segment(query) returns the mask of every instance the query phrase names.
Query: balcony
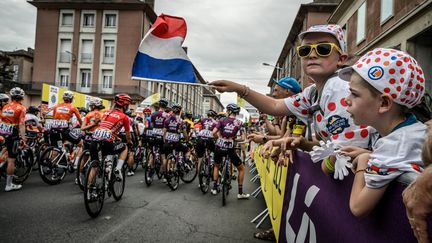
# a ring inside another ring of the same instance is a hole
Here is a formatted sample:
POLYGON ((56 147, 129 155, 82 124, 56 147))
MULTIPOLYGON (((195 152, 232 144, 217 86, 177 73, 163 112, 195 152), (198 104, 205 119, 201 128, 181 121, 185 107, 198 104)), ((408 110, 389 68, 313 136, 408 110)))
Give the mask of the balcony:
POLYGON ((115 57, 103 57, 103 64, 114 64, 115 59, 113 58, 115 57))
POLYGON ((92 53, 81 53, 80 55, 80 59, 81 63, 92 63, 92 53))

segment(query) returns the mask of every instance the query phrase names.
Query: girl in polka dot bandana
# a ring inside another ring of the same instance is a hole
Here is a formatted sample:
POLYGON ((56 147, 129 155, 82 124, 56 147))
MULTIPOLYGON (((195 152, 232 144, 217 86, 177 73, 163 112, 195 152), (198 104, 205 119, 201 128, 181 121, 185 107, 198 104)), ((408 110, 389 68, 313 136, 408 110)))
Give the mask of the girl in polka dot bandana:
MULTIPOLYGON (((301 44, 297 48, 297 53, 301 58, 302 69, 314 83, 297 95, 281 100, 276 100, 249 89, 248 87, 225 80, 215 81, 211 83, 219 92, 236 92, 264 113, 279 116, 294 115, 306 124, 309 122, 314 130, 316 139, 313 141, 309 141, 303 137, 299 138, 285 137, 279 140, 272 140, 264 147, 280 146, 284 149, 292 149, 299 148, 306 151, 311 151, 312 147, 319 144, 317 140, 331 141, 335 150, 345 145, 352 145, 361 148, 368 148, 370 138, 375 132, 366 126, 355 125, 350 115, 346 110, 347 106, 345 99, 349 94, 349 87, 348 83, 340 79, 337 74, 339 67, 343 66, 347 58, 344 33, 340 25, 317 25, 300 34, 301 44)), ((333 173, 336 159, 333 155, 326 159, 327 163, 322 163, 322 169, 328 173, 333 173)), ((338 179, 343 179, 345 174, 336 173, 338 179)), ((346 166, 336 166, 341 168, 346 166)), ((355 150, 352 155, 356 154, 355 150)))
POLYGON ((350 82, 350 94, 345 101, 347 105, 347 110, 353 118, 356 124, 366 124, 376 129, 381 136, 372 147, 372 152, 362 154, 354 161, 355 176, 350 199, 350 207, 353 214, 359 217, 370 212, 380 200, 390 182, 405 172, 411 172, 418 175, 423 169, 424 165, 421 158, 421 152, 426 134, 426 126, 420 122, 408 111, 421 102, 425 88, 425 81, 422 69, 414 58, 405 53, 397 50, 380 48, 369 52, 358 60, 352 67, 345 68, 339 72, 339 77, 350 82))

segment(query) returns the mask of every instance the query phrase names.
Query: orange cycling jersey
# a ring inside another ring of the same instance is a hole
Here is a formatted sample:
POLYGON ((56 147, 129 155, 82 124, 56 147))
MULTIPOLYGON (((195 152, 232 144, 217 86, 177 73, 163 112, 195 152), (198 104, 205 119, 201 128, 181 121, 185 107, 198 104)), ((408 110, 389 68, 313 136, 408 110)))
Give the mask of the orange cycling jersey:
POLYGON ((3 123, 17 125, 21 123, 24 123, 25 114, 26 112, 26 108, 20 103, 16 101, 12 101, 4 106, 1 113, 1 119, 3 123))
POLYGON ((69 121, 71 118, 74 113, 76 117, 79 121, 81 118, 80 114, 77 108, 75 107, 70 103, 60 103, 62 104, 58 104, 53 107, 53 119, 60 120, 64 120, 69 121))
MULTIPOLYGON (((94 111, 92 111, 87 114, 84 119, 83 126, 91 125, 95 124, 96 120, 101 120, 102 116, 103 116, 103 112, 96 110, 94 111)), ((93 132, 98 126, 91 127, 93 128, 88 129, 89 132, 93 132)))

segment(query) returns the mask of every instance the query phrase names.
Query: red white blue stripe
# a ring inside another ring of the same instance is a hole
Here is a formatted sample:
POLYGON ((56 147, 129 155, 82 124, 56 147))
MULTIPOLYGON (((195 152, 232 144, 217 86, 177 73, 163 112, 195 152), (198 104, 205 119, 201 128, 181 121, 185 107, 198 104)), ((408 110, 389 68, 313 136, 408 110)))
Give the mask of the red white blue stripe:
POLYGON ((152 27, 144 37, 141 43, 137 54, 134 61, 132 72, 132 79, 153 80, 192 83, 197 83, 193 66, 182 46, 182 44, 186 36, 187 28, 184 18, 161 14, 156 20, 152 27))

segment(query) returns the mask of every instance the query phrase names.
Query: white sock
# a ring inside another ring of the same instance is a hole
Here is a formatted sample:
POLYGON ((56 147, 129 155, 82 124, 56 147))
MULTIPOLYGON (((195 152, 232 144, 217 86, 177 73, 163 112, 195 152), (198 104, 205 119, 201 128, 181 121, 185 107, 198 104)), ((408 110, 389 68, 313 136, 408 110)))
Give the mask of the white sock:
POLYGON ((7 175, 6 182, 6 186, 11 186, 13 177, 13 175, 7 175))
POLYGON ((117 163, 116 169, 118 170, 122 170, 120 169, 122 168, 125 161, 123 160, 118 160, 117 163))

